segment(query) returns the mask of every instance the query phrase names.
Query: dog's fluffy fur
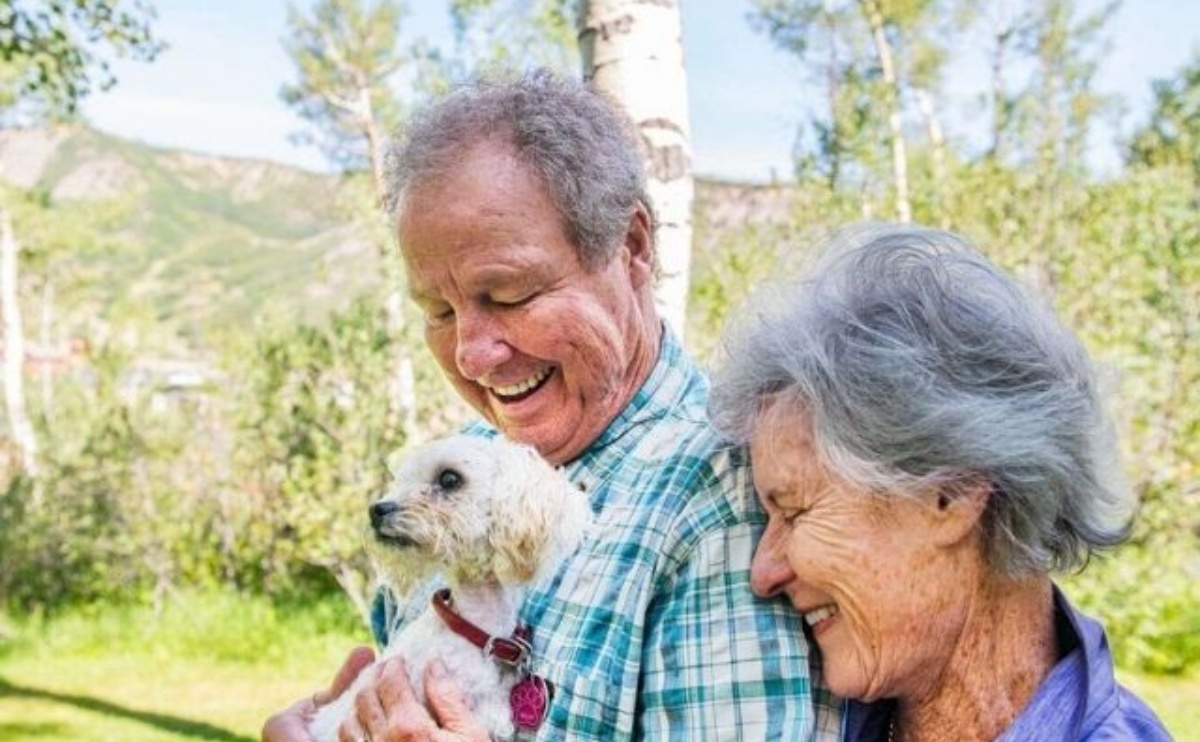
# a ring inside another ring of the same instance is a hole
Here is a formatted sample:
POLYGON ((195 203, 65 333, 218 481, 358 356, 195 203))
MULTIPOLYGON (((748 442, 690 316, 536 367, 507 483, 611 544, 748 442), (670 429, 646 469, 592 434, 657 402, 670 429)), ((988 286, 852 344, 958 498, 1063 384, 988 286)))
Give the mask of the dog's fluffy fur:
MULTIPOLYGON (((458 435, 415 448, 390 468, 395 479, 383 497, 371 506, 370 551, 386 582, 400 595, 440 572, 450 589, 457 612, 493 636, 511 638, 528 585, 549 576, 577 546, 591 518, 586 496, 529 447, 504 440, 458 435)), ((429 607, 392 638, 377 664, 397 655, 404 657, 412 683, 423 702, 422 674, 429 661, 440 657, 472 701, 477 718, 497 740, 514 736, 508 693, 517 679, 515 671, 485 656, 482 651, 450 630, 429 607)), ((374 673, 368 667, 348 691, 318 712, 308 728, 318 742, 336 742, 338 725, 353 712, 354 696, 374 673)))

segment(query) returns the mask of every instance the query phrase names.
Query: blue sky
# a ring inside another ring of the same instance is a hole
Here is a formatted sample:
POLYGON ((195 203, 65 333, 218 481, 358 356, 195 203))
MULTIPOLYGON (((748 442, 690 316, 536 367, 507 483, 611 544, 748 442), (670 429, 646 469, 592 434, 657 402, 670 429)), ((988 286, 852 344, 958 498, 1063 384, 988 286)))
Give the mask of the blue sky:
MULTIPOLYGON (((100 129, 149 143, 203 152, 274 160, 314 169, 326 167, 315 148, 292 145, 287 137, 305 126, 279 100, 278 89, 293 73, 279 43, 285 29, 287 0, 156 0, 159 16, 156 29, 171 46, 154 64, 115 63, 119 85, 88 100, 83 111, 100 129)), ((793 139, 811 93, 798 63, 751 29, 745 19, 750 0, 682 0, 695 170, 701 174, 759 181, 790 176, 793 139)), ((1126 98, 1125 129, 1140 119, 1150 98, 1150 80, 1174 75, 1200 47, 1200 3, 1195 0, 1126 0, 1110 30, 1113 46, 1099 74, 1098 88, 1126 98)), ((409 0, 411 32, 449 48, 450 33, 444 0, 409 0)), ((1094 160, 1102 166, 1114 160, 1109 133, 1095 143, 1094 160)))

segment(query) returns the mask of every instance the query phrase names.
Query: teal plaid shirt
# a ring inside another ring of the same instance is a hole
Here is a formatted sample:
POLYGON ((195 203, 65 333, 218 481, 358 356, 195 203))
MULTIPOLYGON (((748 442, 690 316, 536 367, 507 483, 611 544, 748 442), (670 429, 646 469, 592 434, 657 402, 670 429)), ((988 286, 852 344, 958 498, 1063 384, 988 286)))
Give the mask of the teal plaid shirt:
MULTIPOLYGON (((554 684, 554 698, 537 740, 786 740, 790 742, 840 739, 840 705, 814 682, 815 672, 798 614, 784 601, 760 601, 750 593, 749 572, 753 549, 766 521, 753 493, 745 450, 722 445, 714 436, 706 419, 707 381, 667 332, 657 366, 630 404, 580 457, 567 466, 570 477, 589 493, 597 526, 552 582, 530 592, 522 618, 534 628, 535 671, 554 684)), ((376 638, 384 636, 426 605, 424 593, 402 608, 385 595, 376 604, 376 638)), ((496 433, 479 423, 471 430, 488 436, 496 433)))

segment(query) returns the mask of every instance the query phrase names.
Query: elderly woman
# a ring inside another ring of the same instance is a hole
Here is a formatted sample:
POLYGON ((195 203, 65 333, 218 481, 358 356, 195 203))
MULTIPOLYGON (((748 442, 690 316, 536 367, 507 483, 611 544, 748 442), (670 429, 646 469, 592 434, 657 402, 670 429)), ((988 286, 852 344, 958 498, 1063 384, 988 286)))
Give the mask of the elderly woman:
POLYGON ((834 692, 849 699, 846 740, 1168 740, 1169 736, 1149 707, 1116 683, 1103 628, 1073 608, 1051 580, 1050 573, 1081 568, 1096 550, 1115 545, 1127 536, 1133 504, 1114 469, 1117 458, 1085 350, 1051 313, 957 235, 927 229, 877 226, 844 234, 833 243, 805 283, 792 285, 782 303, 761 307, 729 335, 725 367, 716 377, 710 408, 716 425, 738 442, 749 442, 756 489, 770 520, 752 564, 751 585, 760 597, 785 596, 800 613, 822 653, 824 674, 834 692))

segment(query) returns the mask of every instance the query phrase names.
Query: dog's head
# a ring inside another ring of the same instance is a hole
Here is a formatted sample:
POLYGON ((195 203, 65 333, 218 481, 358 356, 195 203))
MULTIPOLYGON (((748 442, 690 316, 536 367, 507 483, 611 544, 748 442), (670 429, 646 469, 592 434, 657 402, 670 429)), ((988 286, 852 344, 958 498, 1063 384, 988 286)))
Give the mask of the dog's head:
POLYGON ((440 570, 453 582, 478 582, 495 579, 503 584, 521 584, 534 579, 547 561, 560 559, 576 544, 589 514, 585 496, 532 448, 504 440, 455 435, 408 450, 388 466, 394 478, 385 495, 369 507, 372 551, 379 565, 393 582, 412 583, 440 570))

